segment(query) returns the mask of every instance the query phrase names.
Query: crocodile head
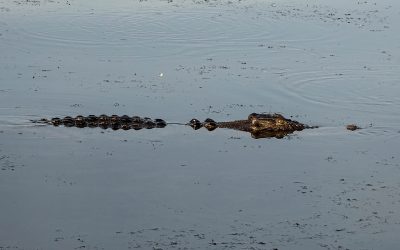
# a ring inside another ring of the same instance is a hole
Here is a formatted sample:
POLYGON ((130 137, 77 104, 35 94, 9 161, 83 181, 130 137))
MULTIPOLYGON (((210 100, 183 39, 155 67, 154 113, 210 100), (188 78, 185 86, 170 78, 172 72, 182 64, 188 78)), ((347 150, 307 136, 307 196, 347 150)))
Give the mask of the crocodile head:
POLYGON ((250 124, 250 130, 254 132, 261 131, 279 131, 292 132, 298 130, 302 130, 306 127, 299 122, 288 119, 279 114, 261 114, 253 113, 248 116, 248 120, 250 124))

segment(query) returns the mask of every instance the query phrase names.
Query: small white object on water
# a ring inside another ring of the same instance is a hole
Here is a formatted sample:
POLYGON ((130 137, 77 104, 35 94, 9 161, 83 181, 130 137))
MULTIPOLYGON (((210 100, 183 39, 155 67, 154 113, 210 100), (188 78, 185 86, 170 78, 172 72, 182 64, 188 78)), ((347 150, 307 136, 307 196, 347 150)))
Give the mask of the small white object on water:
POLYGON ((163 75, 165 74, 161 73, 160 72, 159 77, 163 77, 163 75))

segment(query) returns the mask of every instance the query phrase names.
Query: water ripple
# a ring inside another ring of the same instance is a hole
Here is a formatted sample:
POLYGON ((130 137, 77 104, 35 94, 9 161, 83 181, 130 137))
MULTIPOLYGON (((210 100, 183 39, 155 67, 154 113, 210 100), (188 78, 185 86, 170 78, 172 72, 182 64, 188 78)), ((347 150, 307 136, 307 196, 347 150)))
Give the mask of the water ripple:
MULTIPOLYGON (((392 68, 386 67, 374 66, 372 70, 362 69, 332 69, 324 71, 311 71, 295 72, 286 74, 286 81, 283 85, 284 89, 289 95, 302 101, 318 105, 322 105, 353 110, 363 110, 366 112, 376 112, 383 108, 400 106, 400 99, 396 93, 399 93, 400 89, 397 83, 400 80, 398 74, 400 67, 393 66, 392 68)), ((391 114, 398 114, 397 110, 393 109, 391 114)))
POLYGON ((186 55, 193 56, 224 51, 256 50, 265 43, 272 42, 276 43, 284 40, 291 43, 298 41, 322 40, 329 39, 326 32, 314 32, 306 38, 299 33, 287 40, 286 26, 291 24, 284 23, 267 16, 263 16, 255 18, 254 14, 244 13, 238 15, 233 11, 210 9, 179 9, 169 8, 161 12, 153 9, 128 10, 116 12, 106 11, 102 12, 88 11, 71 12, 65 11, 40 15, 26 15, 22 18, 13 20, 16 29, 14 35, 9 37, 5 42, 10 46, 15 46, 20 39, 29 40, 29 48, 18 48, 22 50, 32 50, 32 45, 37 50, 56 48, 80 50, 84 53, 95 53, 96 55, 128 57, 162 57, 174 55, 186 55))

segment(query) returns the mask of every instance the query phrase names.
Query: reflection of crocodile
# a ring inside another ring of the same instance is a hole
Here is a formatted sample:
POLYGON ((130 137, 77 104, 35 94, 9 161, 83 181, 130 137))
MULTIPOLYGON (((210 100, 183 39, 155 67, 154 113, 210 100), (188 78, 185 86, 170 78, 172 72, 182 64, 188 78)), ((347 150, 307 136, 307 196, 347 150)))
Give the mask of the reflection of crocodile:
MULTIPOLYGON (((211 131, 217 128, 224 128, 250 132, 253 138, 271 138, 269 137, 281 138, 296 131, 300 131, 304 129, 317 128, 314 126, 309 126, 293 120, 288 119, 279 114, 263 114, 251 113, 246 120, 239 120, 224 122, 216 122, 211 119, 206 119, 203 123, 196 119, 192 119, 190 122, 182 125, 188 125, 196 130, 203 127, 211 131)), ((63 125, 67 127, 77 127, 81 128, 88 127, 99 127, 105 129, 110 128, 114 130, 122 129, 127 130, 132 129, 137 130, 145 128, 148 129, 165 127, 167 124, 163 119, 151 119, 146 117, 142 118, 137 116, 130 117, 126 115, 121 116, 113 115, 112 116, 102 115, 98 116, 90 115, 86 117, 82 116, 78 116, 74 118, 68 116, 63 118, 52 118, 51 120, 43 119, 34 122, 38 123, 51 124, 55 126, 63 125)))

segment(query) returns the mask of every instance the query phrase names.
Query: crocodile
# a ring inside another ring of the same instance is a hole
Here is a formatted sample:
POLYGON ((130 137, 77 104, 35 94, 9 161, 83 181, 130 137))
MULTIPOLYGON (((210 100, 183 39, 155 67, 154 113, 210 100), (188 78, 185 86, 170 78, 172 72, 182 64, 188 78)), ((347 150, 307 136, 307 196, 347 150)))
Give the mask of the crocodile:
MULTIPOLYGON (((163 128, 169 124, 189 125, 196 130, 203 127, 210 131, 220 128, 230 129, 249 132, 253 138, 282 138, 297 131, 308 129, 318 128, 318 126, 311 126, 286 118, 282 115, 277 113, 270 114, 264 113, 251 113, 247 119, 222 122, 217 122, 209 118, 202 122, 197 119, 193 119, 186 123, 168 123, 162 119, 152 119, 148 117, 130 116, 125 115, 121 116, 115 115, 108 116, 104 115, 97 116, 93 115, 85 116, 79 115, 75 117, 67 116, 63 118, 57 117, 50 119, 31 120, 35 123, 48 124, 55 126, 75 127, 82 128, 87 127, 92 128, 99 127, 103 129, 110 128, 114 130, 122 129, 123 130, 128 130, 132 129, 137 130, 144 129, 163 128)), ((352 131, 362 129, 354 124, 348 124, 345 129, 352 131)))
POLYGON ((220 128, 230 129, 249 132, 253 138, 281 138, 300 130, 315 128, 318 126, 308 126, 297 121, 286 118, 282 115, 277 113, 270 114, 258 113, 251 113, 247 119, 222 122, 217 122, 209 118, 202 122, 197 119, 193 119, 186 123, 168 123, 162 119, 152 119, 147 117, 131 116, 125 115, 121 116, 115 115, 110 116, 104 115, 97 116, 93 115, 85 116, 79 115, 75 117, 67 116, 63 118, 56 117, 51 119, 43 119, 32 121, 36 123, 49 124, 56 126, 75 127, 82 128, 87 127, 92 128, 99 127, 103 129, 107 129, 110 128, 114 130, 122 129, 127 130, 133 129, 136 130, 144 129, 163 128, 169 124, 177 124, 190 126, 196 130, 203 127, 210 131, 220 128))

